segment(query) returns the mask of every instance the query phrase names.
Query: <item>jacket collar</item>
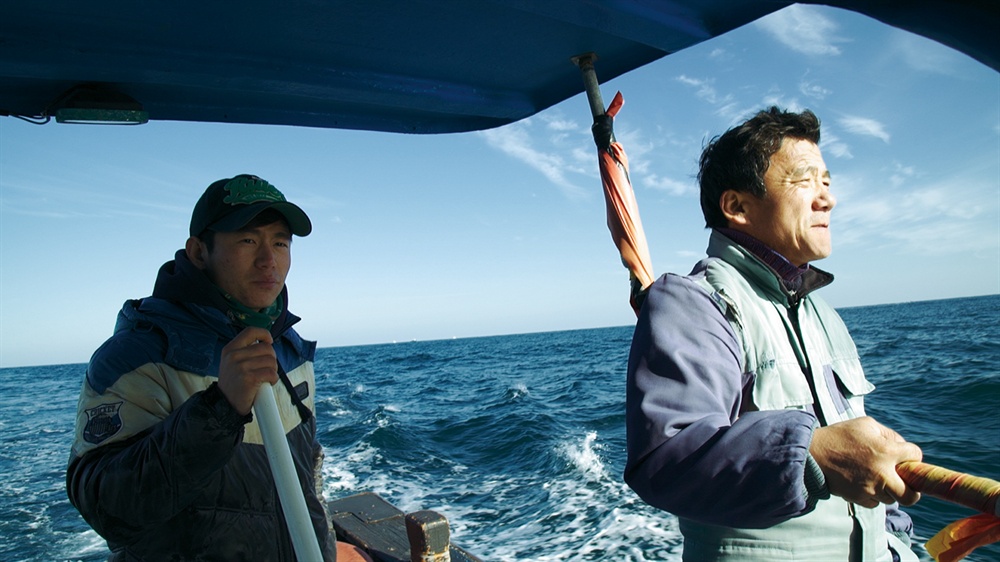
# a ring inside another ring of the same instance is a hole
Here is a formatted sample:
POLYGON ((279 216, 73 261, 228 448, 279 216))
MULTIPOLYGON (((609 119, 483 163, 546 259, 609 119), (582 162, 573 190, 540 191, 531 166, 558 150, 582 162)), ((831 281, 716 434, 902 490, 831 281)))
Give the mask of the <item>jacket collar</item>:
MULTIPOLYGON (((214 309, 223 313, 232 324, 234 319, 228 302, 211 280, 187 258, 184 249, 176 251, 174 259, 163 264, 158 271, 152 294, 153 297, 184 305, 195 305, 199 307, 214 309)), ((283 287, 281 295, 284 303, 284 310, 271 326, 272 336, 278 337, 299 321, 298 317, 288 311, 288 296, 287 287, 283 287)))
POLYGON ((797 301, 815 290, 831 284, 834 278, 832 274, 808 264, 802 267, 796 267, 781 255, 758 240, 744 233, 730 229, 713 229, 707 252, 709 256, 722 259, 736 268, 745 276, 790 303, 797 301))

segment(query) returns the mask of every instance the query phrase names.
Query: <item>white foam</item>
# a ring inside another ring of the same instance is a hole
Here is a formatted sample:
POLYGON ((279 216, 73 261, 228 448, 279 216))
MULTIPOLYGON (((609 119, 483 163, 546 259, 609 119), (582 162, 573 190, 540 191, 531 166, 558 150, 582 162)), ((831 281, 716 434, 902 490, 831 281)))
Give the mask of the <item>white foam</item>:
POLYGON ((496 562, 553 562, 617 560, 639 562, 680 560, 680 535, 675 517, 645 505, 617 476, 612 476, 602 455, 606 447, 595 430, 568 438, 553 448, 554 455, 567 463, 557 476, 545 480, 534 474, 516 476, 477 473, 475 468, 442 458, 431 459, 435 467, 426 471, 400 464, 368 443, 359 443, 349 450, 328 451, 324 472, 326 498, 334 498, 365 491, 377 493, 404 511, 428 509, 440 512, 448 518, 454 542, 473 553, 496 562), (490 498, 480 504, 446 498, 466 498, 471 497, 490 498))
POLYGON ((603 462, 595 449, 599 446, 596 444, 597 432, 591 431, 586 434, 582 443, 565 443, 559 447, 558 453, 566 457, 583 476, 588 479, 607 479, 609 476, 603 462))
POLYGON ((316 410, 317 414, 322 413, 323 417, 332 418, 344 417, 353 413, 345 407, 340 397, 335 395, 327 395, 322 397, 318 397, 316 401, 316 410), (320 405, 324 405, 321 409, 320 405))
MULTIPOLYGON (((482 528, 474 532, 479 537, 488 536, 488 541, 469 541, 470 551, 480 550, 499 562, 520 562, 527 559, 537 562, 558 562, 582 560, 618 560, 639 562, 680 560, 680 534, 674 517, 643 504, 628 487, 610 475, 599 453, 602 448, 596 432, 588 432, 582 438, 574 438, 557 446, 556 453, 569 461, 574 470, 541 484, 549 498, 537 510, 532 519, 516 527, 498 528, 487 534, 482 528)), ((523 505, 522 512, 531 509, 523 505)))
POLYGON ((526 384, 522 382, 517 382, 508 389, 513 399, 517 399, 529 395, 529 391, 526 384))
POLYGON ((83 532, 67 536, 56 541, 51 550, 55 559, 71 561, 76 560, 93 559, 95 555, 109 553, 105 540, 94 531, 91 528, 83 532), (54 553, 62 553, 57 555, 54 553))

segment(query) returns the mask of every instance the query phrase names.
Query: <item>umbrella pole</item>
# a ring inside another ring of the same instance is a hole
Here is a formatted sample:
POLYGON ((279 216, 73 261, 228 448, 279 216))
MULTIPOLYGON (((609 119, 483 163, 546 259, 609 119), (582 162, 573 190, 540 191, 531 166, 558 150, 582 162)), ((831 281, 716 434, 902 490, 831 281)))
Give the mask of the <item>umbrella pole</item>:
POLYGON ((323 559, 294 466, 284 429, 277 406, 272 386, 265 383, 260 386, 253 405, 254 414, 260 428, 267 456, 274 478, 281 506, 293 545, 297 560, 301 562, 322 562, 323 559))
POLYGON ((591 52, 576 56, 570 60, 580 68, 588 100, 593 117, 596 118, 602 115, 606 112, 593 62, 598 58, 596 54, 591 52))

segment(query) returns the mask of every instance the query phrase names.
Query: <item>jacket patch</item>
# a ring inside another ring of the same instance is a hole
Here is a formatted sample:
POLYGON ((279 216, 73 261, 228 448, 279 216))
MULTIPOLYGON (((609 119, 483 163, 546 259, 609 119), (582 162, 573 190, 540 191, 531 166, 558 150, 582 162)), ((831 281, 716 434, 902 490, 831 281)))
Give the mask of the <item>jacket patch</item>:
POLYGON ((304 381, 297 385, 294 389, 297 396, 299 400, 305 400, 309 395, 309 390, 307 382, 304 381))
POLYGON ((85 412, 88 418, 87 424, 83 430, 83 437, 87 442, 97 445, 117 433, 122 427, 123 423, 120 414, 120 409, 124 402, 118 402, 111 404, 105 404, 86 410, 85 412))

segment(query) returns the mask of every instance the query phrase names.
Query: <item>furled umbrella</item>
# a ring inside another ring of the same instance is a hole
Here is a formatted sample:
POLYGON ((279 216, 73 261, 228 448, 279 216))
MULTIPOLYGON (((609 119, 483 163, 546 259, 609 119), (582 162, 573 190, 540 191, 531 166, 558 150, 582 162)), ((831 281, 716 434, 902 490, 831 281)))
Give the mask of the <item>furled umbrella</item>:
POLYGON ((651 285, 654 279, 652 271, 651 260, 640 218, 638 206, 629 176, 628 159, 622 146, 615 140, 612 127, 613 119, 623 104, 621 93, 617 93, 609 107, 605 110, 593 64, 596 56, 592 54, 577 56, 573 60, 581 69, 594 121, 593 131, 598 150, 600 171, 607 210, 607 224, 622 259, 623 265, 630 271, 630 302, 634 311, 638 314, 647 288, 651 285))

